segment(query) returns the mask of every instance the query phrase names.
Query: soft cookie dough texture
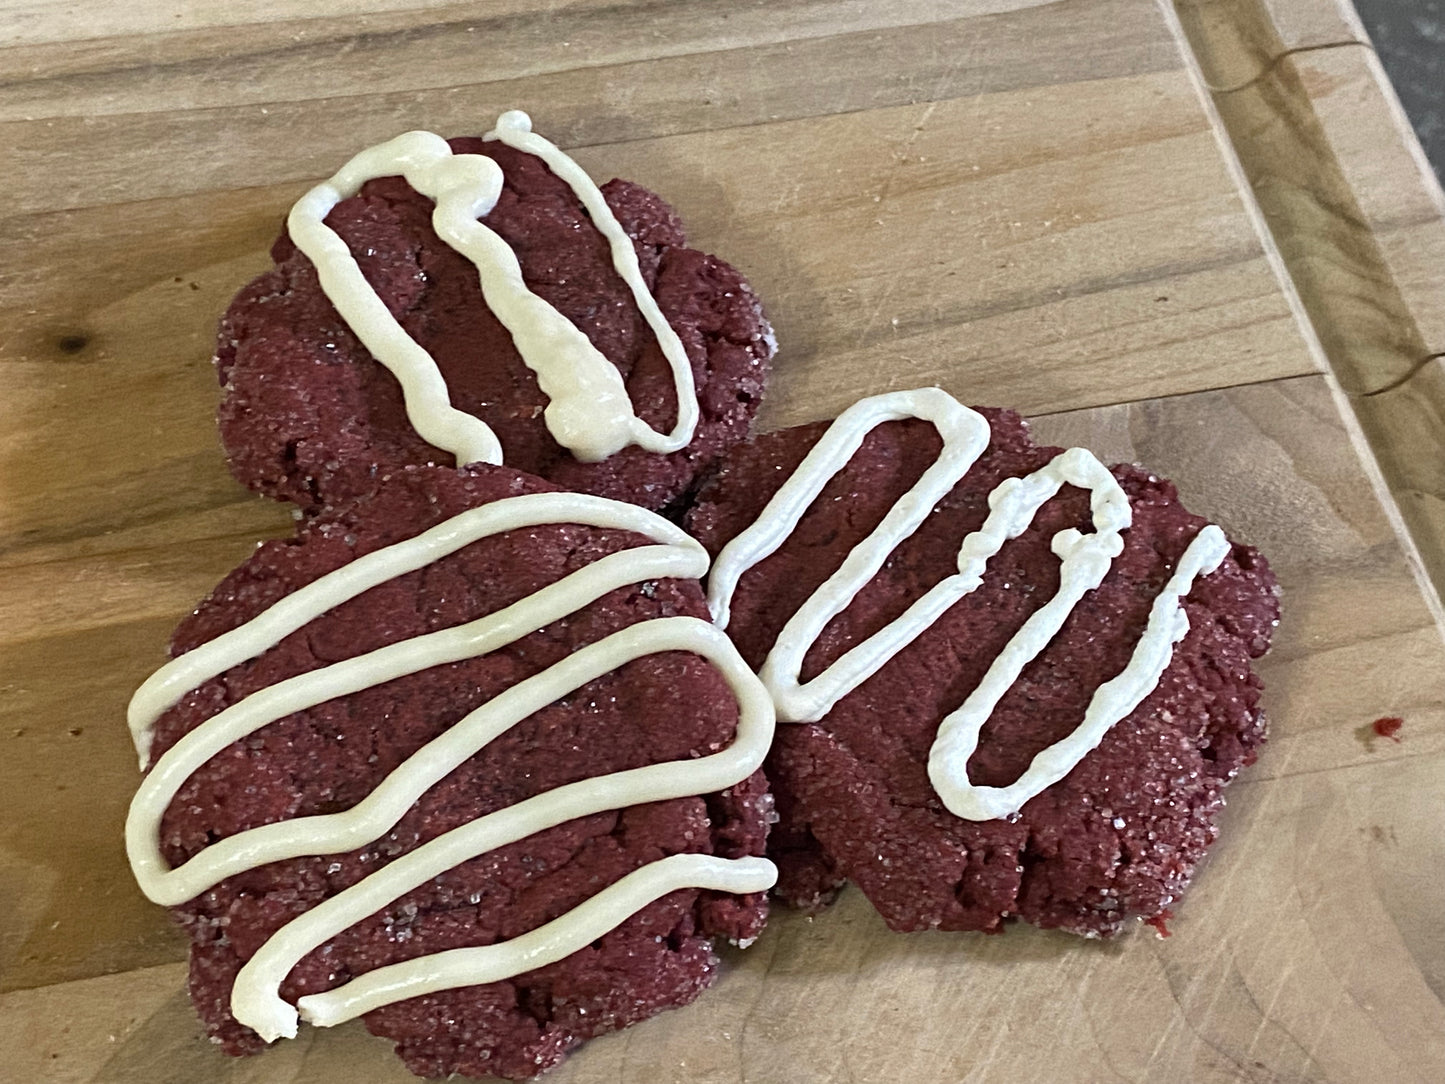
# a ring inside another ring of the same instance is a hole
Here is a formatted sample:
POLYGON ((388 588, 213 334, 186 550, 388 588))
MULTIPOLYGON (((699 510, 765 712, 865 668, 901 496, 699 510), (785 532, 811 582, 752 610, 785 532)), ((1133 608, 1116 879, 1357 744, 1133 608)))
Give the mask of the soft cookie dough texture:
MULTIPOLYGON (((660 509, 676 501, 717 453, 745 437, 762 396, 775 341, 756 297, 737 271, 718 258, 687 247, 679 218, 661 198, 630 182, 612 180, 601 190, 623 230, 633 239, 643 277, 691 360, 701 414, 691 444, 674 454, 657 456, 632 445, 599 462, 580 463, 553 439, 542 416, 548 402, 505 329, 483 302, 477 268, 435 235, 431 203, 398 176, 372 180, 332 210, 326 224, 345 240, 368 282, 408 334, 436 359, 454 407, 484 420, 499 437, 506 464, 577 490, 660 509)), ((224 391, 217 421, 233 474, 246 486, 311 510, 364 493, 381 475, 409 464, 454 464, 453 456, 424 442, 407 419, 398 382, 361 344, 323 292, 313 265, 283 233, 272 249, 275 266, 239 292, 222 321, 215 360, 224 391)), ((502 167, 504 184, 496 205, 482 220, 516 252, 527 287, 571 321, 618 368, 638 417, 660 432, 670 431, 677 414, 676 392, 665 357, 613 263, 607 243, 573 192, 540 159, 496 141, 462 138, 449 141, 455 154, 485 154, 502 167)))
MULTIPOLYGON (((667 760, 684 760, 715 752, 734 740, 738 706, 720 673, 695 654, 668 652, 631 661, 524 719, 429 789, 392 830, 357 851, 280 860, 228 878, 177 909, 192 942, 190 993, 211 1034, 232 1054, 256 1050, 261 1041, 229 1015, 230 988, 241 965, 281 926, 425 842, 484 815, 567 783, 667 760)), ((285 717, 227 748, 186 781, 161 821, 161 849, 174 867, 216 841, 261 825, 352 807, 416 750, 494 696, 618 629, 663 616, 707 617, 695 581, 659 580, 630 585, 491 654, 425 670, 285 717)), ((715 976, 714 937, 743 942, 758 935, 766 915, 765 898, 687 889, 669 893, 565 960, 502 982, 453 989, 385 1006, 364 1017, 370 1031, 394 1040, 401 1058, 417 1074, 529 1077, 557 1063, 576 1043, 695 999, 715 976)), ((280 987, 286 1001, 330 989, 379 966, 445 950, 504 941, 549 922, 628 873, 671 854, 700 853, 732 858, 761 854, 772 805, 759 772, 723 793, 651 803, 570 821, 459 865, 342 933, 305 958, 280 987)), ((500 610, 598 559, 647 541, 629 532, 567 524, 512 531, 470 544, 452 555, 374 588, 309 623, 266 652, 206 682, 161 717, 155 732, 156 756, 228 705, 297 674, 500 610)), ((336 568, 487 502, 554 488, 508 468, 481 466, 465 473, 446 468, 405 468, 365 499, 314 517, 293 540, 268 542, 223 581, 175 633, 173 651, 190 651, 336 568)))
MULTIPOLYGON (((1275 581, 1261 555, 1239 543, 1183 599, 1189 626, 1155 689, 1065 776, 1006 818, 969 822, 947 811, 926 771, 940 722, 967 700, 1002 647, 1059 589, 1055 534, 1091 530, 1088 494, 1068 485, 987 563, 982 583, 815 722, 781 724, 765 771, 719 793, 659 801, 574 819, 466 861, 404 895, 307 954, 279 987, 289 1004, 394 963, 455 948, 499 944, 541 927, 634 871, 674 855, 771 856, 780 866, 779 897, 816 908, 852 879, 894 929, 997 930, 1014 918, 1093 936, 1116 934, 1130 917, 1165 918, 1213 839, 1224 786, 1254 758, 1267 729, 1252 661, 1266 652, 1279 610, 1275 581)), ((215 361, 224 390, 218 421, 232 471, 247 487, 302 507, 297 536, 263 545, 176 630, 173 653, 189 652, 348 563, 491 502, 563 488, 667 511, 714 554, 753 522, 827 427, 820 423, 745 440, 763 393, 775 341, 754 294, 731 266, 688 247, 675 213, 653 193, 615 179, 601 193, 635 248, 642 277, 690 360, 700 415, 690 444, 669 455, 631 445, 594 463, 578 460, 546 429, 547 396, 482 296, 477 268, 435 234, 432 202, 396 175, 370 180, 325 217, 392 318, 437 363, 451 406, 483 420, 496 434, 506 466, 459 464, 412 428, 396 378, 371 356, 322 290, 315 266, 284 233, 271 250, 276 265, 237 295, 222 323, 215 361)), ((444 833, 559 786, 650 764, 710 757, 737 737, 740 704, 717 669, 688 651, 668 650, 633 660, 532 713, 431 786, 389 832, 352 852, 282 859, 228 877, 176 909, 192 941, 190 992, 211 1035, 231 1054, 260 1049, 260 1037, 230 1015, 231 990, 240 968, 282 927, 444 833)), ((250 828, 353 808, 411 755, 497 695, 620 629, 662 617, 709 618, 697 582, 655 578, 625 586, 484 656, 435 666, 294 712, 229 745, 187 779, 160 819, 160 851, 171 868, 250 828)), ((713 940, 751 941, 766 920, 765 898, 692 888, 667 893, 566 959, 501 981, 449 989, 384 1005, 363 1018, 418 1074, 529 1077, 556 1065, 577 1043, 694 999, 716 974, 713 940)), ((629 531, 568 523, 509 530, 371 588, 182 696, 155 724, 155 757, 231 705, 297 675, 500 611, 610 554, 647 544, 629 531)), ((997 704, 967 767, 972 783, 997 788, 1015 781, 1037 753, 1075 730, 1096 687, 1124 670, 1159 594, 1205 521, 1184 510, 1169 482, 1127 465, 1112 470, 1133 512, 1119 558, 997 704)), ((667 434, 679 417, 673 373, 601 235, 571 187, 534 156, 495 140, 454 139, 452 152, 493 158, 504 177, 498 202, 481 219, 515 252, 527 289, 550 304, 617 368, 638 419, 667 434)), ((917 419, 881 424, 817 497, 779 549, 741 575, 726 631, 749 666, 760 669, 786 622, 938 457, 939 431, 917 419)), ((1045 467, 1059 450, 1035 446, 1016 414, 988 409, 989 446, 804 655, 801 680, 807 682, 957 570, 960 541, 983 525, 995 486, 1045 467)))
MULTIPOLYGON (((1190 627, 1154 691, 1063 779, 1027 802, 1016 817, 972 823, 951 814, 930 785, 926 763, 941 720, 966 700, 1006 641, 1059 587, 1059 559, 1049 549, 1054 534, 1069 527, 1089 531, 1088 495, 1068 486, 989 563, 981 585, 815 723, 780 724, 766 769, 782 816, 769 847, 780 868, 779 897, 800 906, 819 907, 846 879, 855 882, 894 929, 996 930, 1012 918, 1093 936, 1114 934, 1130 916, 1160 917, 1184 889, 1215 833, 1224 785, 1255 758, 1267 728, 1251 660, 1265 653, 1279 612, 1275 580, 1260 554, 1236 543, 1217 571, 1197 581, 1183 605, 1190 627)), ((1133 466, 1113 469, 1132 506, 1133 523, 1101 588, 1086 594, 1057 635, 1004 696, 983 730, 968 772, 975 785, 1005 786, 1019 777, 1036 753, 1073 731, 1097 685, 1122 671, 1175 564, 1205 522, 1182 508, 1172 485, 1133 466)), ((733 599, 728 630, 748 664, 760 667, 784 624, 937 456, 941 442, 925 421, 882 424, 823 491, 779 550, 743 575, 733 599)), ((825 631, 803 659, 804 682, 895 618, 934 584, 956 571, 959 545, 988 515, 987 495, 1004 479, 1038 470, 1060 450, 1034 445, 1017 414, 990 409, 991 442, 978 461, 825 631)), ((750 524, 827 427, 821 424, 767 434, 729 452, 688 516, 688 529, 714 553, 750 524)))

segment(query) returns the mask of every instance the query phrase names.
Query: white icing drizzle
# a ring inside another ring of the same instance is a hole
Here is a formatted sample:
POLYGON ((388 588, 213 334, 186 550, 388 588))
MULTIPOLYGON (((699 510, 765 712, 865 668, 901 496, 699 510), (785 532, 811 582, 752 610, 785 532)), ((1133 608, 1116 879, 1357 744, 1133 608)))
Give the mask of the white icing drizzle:
POLYGON ((293 207, 286 222, 291 239, 315 266, 322 289, 351 330, 377 360, 394 374, 401 385, 408 419, 421 437, 432 444, 455 455, 459 465, 473 462, 502 463, 502 451, 493 431, 482 420, 451 407, 449 391, 434 359, 401 326, 366 280, 345 241, 323 222, 337 203, 356 194, 368 179, 401 174, 413 188, 437 201, 434 223, 442 219, 444 200, 448 210, 464 203, 475 215, 492 207, 501 191, 501 170, 482 156, 453 156, 444 139, 429 132, 409 132, 355 155, 334 177, 310 190, 293 207))
POLYGON ((1099 586, 1124 545, 1121 534, 1133 521, 1128 499, 1109 470, 1085 448, 1070 448, 1027 477, 1005 479, 988 496, 990 515, 960 543, 957 573, 939 582, 888 625, 848 651, 808 683, 798 684, 804 657, 830 620, 842 613, 902 540, 911 535, 940 499, 965 475, 989 441, 987 421, 938 389, 889 393, 861 401, 839 416, 753 523, 726 546, 714 564, 709 586, 710 609, 719 625, 726 626, 732 595, 745 572, 779 548, 830 479, 848 462, 870 430, 885 421, 914 416, 934 422, 945 442, 939 458, 786 623, 759 672, 783 722, 816 721, 917 638, 950 607, 979 587, 988 561, 1029 527, 1039 510, 1066 484, 1089 490, 1093 532, 1086 535, 1072 528, 1056 533, 1050 547, 1061 560, 1059 591, 1027 620, 994 661, 977 690, 942 723, 929 757, 930 780, 949 810, 964 819, 987 820, 1015 814, 1027 800, 1064 777, 1116 722, 1128 715, 1157 684, 1188 624, 1180 604, 1196 577, 1214 571, 1229 547, 1218 527, 1206 527, 1188 548, 1174 577, 1154 603, 1149 624, 1123 673, 1098 688, 1076 732, 1042 752, 1016 782, 1005 788, 973 787, 966 770, 982 725, 1025 666, 1047 646, 1082 597, 1099 586))
MULTIPOLYGON (((167 663, 141 685, 128 706, 128 723, 143 769, 148 765, 153 723, 188 691, 264 651, 321 614, 372 587, 425 566, 485 537, 525 527, 570 523, 635 532, 667 546, 690 552, 706 571, 706 551, 683 530, 659 516, 636 506, 589 495, 566 493, 539 493, 518 496, 471 509, 400 543, 363 556, 285 597, 247 624, 230 631, 167 663)), ((634 555, 647 551, 629 550, 634 555)))
POLYGON ((987 445, 990 431, 985 419, 938 388, 926 388, 884 394, 859 401, 841 414, 765 507, 758 520, 726 545, 716 560, 709 581, 709 606, 719 627, 728 625, 731 597, 743 573, 779 548, 827 483, 854 455, 868 433, 882 423, 912 417, 930 420, 945 441, 940 457, 890 509, 876 529, 850 552, 840 566, 786 623, 759 674, 774 699, 780 721, 816 721, 842 697, 873 674, 972 587, 961 577, 953 577, 937 586, 894 622, 854 648, 805 685, 797 683, 806 652, 829 621, 843 611, 901 541, 912 535, 938 502, 964 476, 987 445))
POLYGON ((680 888, 693 887, 736 893, 763 892, 773 885, 777 872, 768 860, 756 858, 725 860, 702 854, 673 855, 636 870, 580 905, 570 914, 502 944, 454 950, 373 970, 338 989, 298 999, 299 1014, 310 1023, 329 1027, 388 1003, 454 987, 498 981, 560 960, 590 943, 596 936, 590 931, 612 929, 652 901, 680 888))
MULTIPOLYGON (((533 132, 529 115, 521 110, 509 110, 500 116, 494 129, 482 138, 498 141, 542 159, 554 175, 568 184, 608 243, 614 268, 627 284, 640 311, 659 344, 672 373, 679 411, 671 434, 659 434, 633 415, 624 390, 622 405, 617 405, 607 421, 619 428, 626 423, 629 441, 648 451, 665 454, 680 450, 690 443, 698 420, 699 408, 691 362, 681 342, 654 299, 643 278, 633 242, 620 225, 597 185, 574 160, 546 139, 533 132)), ((579 440, 596 440, 587 432, 598 425, 597 405, 582 386, 573 382, 572 371, 558 360, 543 358, 548 370, 546 383, 541 368, 528 361, 554 405, 563 402, 574 415, 579 440)), ((614 373, 616 369, 594 350, 590 350, 614 373)), ((618 449, 589 456, 598 460, 618 449)), ((575 447, 558 436, 558 442, 569 448, 575 447)), ((574 450, 580 460, 590 457, 574 450)), ((550 428, 552 406, 547 413, 550 428)))
MULTIPOLYGON (((300 958, 356 922, 463 861, 568 820, 609 809, 717 791, 742 781, 760 766, 772 741, 772 706, 766 694, 723 633, 696 618, 666 618, 640 623, 585 648, 533 678, 543 705, 632 658, 660 651, 687 650, 712 660, 737 695, 741 711, 736 740, 722 752, 694 760, 661 763, 563 786, 473 821, 403 855, 379 871, 293 920, 259 950, 238 975, 232 994, 232 1014, 268 1039, 296 1034, 296 1013, 275 991, 300 958)), ((770 887, 777 873, 765 859, 715 860, 699 867, 714 887, 740 894, 770 887)), ((468 985, 517 974, 541 964, 526 943, 507 942, 478 958, 486 978, 471 978, 471 970, 451 968, 449 985, 468 985), (490 961, 500 958, 512 961, 509 970, 499 973, 490 961)), ((428 962, 366 980, 365 976, 322 996, 322 1005, 356 1002, 359 1013, 391 1000, 389 975, 416 975, 428 962)), ((568 939, 588 943, 613 927, 589 925, 586 919, 618 912, 616 907, 590 912, 571 911, 546 937, 566 929, 568 939)), ((646 881, 633 881, 614 896, 633 905, 617 921, 650 902, 646 881)), ((327 1014, 326 1023, 337 1023, 355 1014, 344 1010, 327 1014)), ((401 986, 417 987, 419 980, 413 977, 401 986)), ((524 690, 525 682, 504 695, 524 690)))
POLYGON ((356 194, 367 180, 401 174, 416 191, 434 200, 433 226, 440 238, 476 265, 487 305, 511 334, 516 348, 550 399, 543 418, 554 438, 580 461, 600 461, 631 443, 658 454, 678 451, 691 441, 699 414, 690 359, 644 283, 633 247, 597 187, 579 166, 551 143, 531 133, 526 113, 504 112, 488 137, 542 157, 551 170, 571 187, 609 243, 615 269, 628 286, 672 369, 679 412, 673 432, 661 435, 636 416, 620 373, 571 321, 526 286, 514 251, 493 231, 478 221, 494 208, 502 187, 502 170, 486 155, 453 154, 444 139, 430 132, 412 131, 357 154, 330 180, 312 189, 292 207, 287 228, 294 243, 315 265, 324 292, 362 343, 401 383, 409 421, 426 441, 455 455, 459 464, 502 461, 502 449, 486 423, 451 406, 448 389, 433 357, 403 329, 365 279, 347 244, 323 222, 338 202, 356 194))
POLYGON ((1171 660, 1173 647, 1187 634, 1190 622, 1181 604, 1197 577, 1213 572, 1229 552, 1229 542, 1218 526, 1208 525, 1191 541, 1171 579, 1153 602, 1146 628, 1123 672, 1096 689, 1080 725, 1069 735, 1038 753, 1022 776, 1012 784, 999 788, 973 785, 967 777, 967 763, 976 748, 982 726, 1028 662, 1034 659, 1058 630, 1072 605, 1057 613, 1049 613, 1060 595, 1032 616, 998 655, 979 685, 962 706, 943 720, 930 754, 928 769, 931 783, 950 810, 966 819, 981 821, 1010 816, 1036 795, 1063 778, 1100 742, 1111 727, 1132 712, 1157 685, 1171 660))
MULTIPOLYGON (((426 668, 490 652, 573 612, 621 585, 665 577, 695 578, 706 572, 706 553, 676 526, 638 507, 580 494, 550 493, 513 497, 466 512, 414 538, 365 555, 288 596, 248 623, 171 662, 144 684, 132 701, 129 720, 144 762, 155 718, 195 686, 264 651, 325 612, 372 587, 499 532, 558 522, 634 530, 662 544, 613 553, 502 610, 474 622, 407 640, 279 683, 231 705, 186 735, 161 757, 135 796, 126 825, 127 850, 139 885, 158 904, 182 903, 234 873, 287 857, 354 850, 384 835, 427 789, 508 728, 571 691, 636 658, 663 651, 689 651, 714 663, 737 698, 740 715, 735 741, 719 753, 693 760, 657 764, 566 785, 479 818, 410 852, 280 929, 247 964, 233 988, 232 1015, 268 1040, 296 1034, 297 1011, 279 997, 279 984, 301 958, 333 936, 458 863, 576 817, 631 805, 717 791, 741 782, 759 767, 771 742, 774 716, 770 698, 723 633, 705 621, 682 617, 644 621, 587 646, 489 700, 409 758, 351 810, 266 825, 217 842, 172 871, 158 848, 162 814, 191 773, 231 743, 290 713, 426 668)), ((315 1000, 317 1022, 330 1024, 425 990, 497 980, 551 962, 600 936, 665 892, 687 885, 745 894, 769 888, 777 872, 765 859, 679 855, 636 871, 593 900, 528 935, 469 954, 440 953, 435 974, 428 956, 362 977, 315 1000)))
POLYGON ((477 621, 407 640, 277 683, 218 713, 167 751, 143 782, 131 807, 127 835, 132 866, 142 890, 154 901, 171 907, 192 898, 226 877, 265 863, 307 854, 342 852, 358 848, 387 832, 418 797, 502 731, 556 698, 529 699, 514 690, 511 699, 495 698, 485 713, 477 712, 451 727, 389 776, 365 800, 343 813, 298 818, 253 829, 215 843, 180 867, 167 869, 153 828, 188 777, 228 745, 285 716, 433 666, 487 654, 570 613, 614 589, 642 579, 698 576, 699 558, 688 549, 660 546, 611 554, 519 602, 477 621), (516 702, 518 715, 502 710, 516 702))

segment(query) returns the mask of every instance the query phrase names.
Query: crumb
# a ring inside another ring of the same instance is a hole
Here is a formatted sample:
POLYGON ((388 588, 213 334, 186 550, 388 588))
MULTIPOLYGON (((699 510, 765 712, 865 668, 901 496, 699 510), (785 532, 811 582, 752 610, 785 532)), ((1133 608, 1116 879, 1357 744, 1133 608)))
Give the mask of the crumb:
POLYGON ((1157 932, 1158 937, 1162 939, 1172 936, 1172 931, 1168 930, 1167 923, 1174 918, 1172 910, 1164 907, 1158 914, 1143 919, 1144 923, 1154 928, 1157 932))
POLYGON ((1398 716, 1385 716, 1376 719, 1371 725, 1371 729, 1376 736, 1388 739, 1396 743, 1400 743, 1399 732, 1403 725, 1403 718, 1398 716))

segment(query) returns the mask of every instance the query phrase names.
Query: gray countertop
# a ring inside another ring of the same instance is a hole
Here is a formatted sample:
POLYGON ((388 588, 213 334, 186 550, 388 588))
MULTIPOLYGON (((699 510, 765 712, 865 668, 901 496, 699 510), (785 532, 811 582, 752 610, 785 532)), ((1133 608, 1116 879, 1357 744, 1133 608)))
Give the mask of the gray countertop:
POLYGON ((1445 0, 1355 0, 1356 7, 1373 40, 1375 47, 1438 177, 1445 181, 1445 0))

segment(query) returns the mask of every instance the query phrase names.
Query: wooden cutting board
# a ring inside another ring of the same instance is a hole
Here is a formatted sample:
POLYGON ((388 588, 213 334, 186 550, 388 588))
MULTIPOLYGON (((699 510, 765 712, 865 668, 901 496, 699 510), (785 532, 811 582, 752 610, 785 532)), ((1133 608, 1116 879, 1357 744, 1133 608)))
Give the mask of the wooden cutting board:
POLYGON ((0 123, 8 150, 0 295, 0 966, 0 1078, 30 1081, 398 1081, 410 1079, 380 1042, 352 1024, 231 1062, 206 1043, 184 997, 183 940, 133 886, 121 852, 121 821, 138 776, 122 719, 129 692, 161 660, 169 628, 260 539, 289 529, 284 509, 250 497, 227 476, 214 430, 213 323, 232 293, 259 269, 289 202, 358 149, 409 127, 475 133, 516 105, 601 179, 623 174, 671 198, 697 242, 736 263, 765 298, 782 343, 764 425, 828 417, 863 393, 936 382, 971 402, 1019 406, 1047 442, 1084 444, 1108 459, 1143 461, 1177 481, 1189 505, 1268 553, 1287 593, 1277 648, 1263 666, 1273 741, 1231 792, 1222 836, 1164 941, 1146 927, 1104 944, 1019 927, 1002 936, 889 933, 855 891, 814 920, 781 911, 753 949, 727 953, 718 985, 694 1005, 590 1044, 550 1079, 562 1082, 1351 1081, 1445 1080, 1445 661, 1431 576, 1445 570, 1445 373, 1445 232, 1440 202, 1351 12, 1327 0, 958 0, 645 3, 411 0, 77 4, 0 0, 0 123), (1399 744, 1372 735, 1372 719, 1403 716, 1399 744))

